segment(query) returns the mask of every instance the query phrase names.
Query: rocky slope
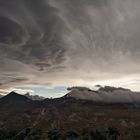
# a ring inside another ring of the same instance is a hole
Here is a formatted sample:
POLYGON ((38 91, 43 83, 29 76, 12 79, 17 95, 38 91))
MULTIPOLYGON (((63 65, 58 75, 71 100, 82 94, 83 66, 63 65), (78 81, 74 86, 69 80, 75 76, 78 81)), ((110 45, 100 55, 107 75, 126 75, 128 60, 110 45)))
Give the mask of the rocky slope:
MULTIPOLYGON (((60 98, 54 99, 46 99, 38 101, 31 100, 24 96, 14 93, 10 93, 10 94, 0 99, 0 131, 17 132, 16 135, 21 133, 24 130, 28 128, 33 129, 34 132, 38 129, 41 130, 46 140, 49 134, 53 135, 56 134, 56 130, 63 135, 70 131, 74 131, 76 134, 81 135, 83 134, 83 130, 91 129, 98 130, 108 139, 106 140, 112 140, 106 133, 110 127, 119 130, 119 140, 136 140, 140 139, 139 131, 140 125, 140 108, 134 104, 130 103, 115 103, 95 102, 92 100, 81 99, 69 96, 69 92, 66 96, 60 98)), ((90 90, 88 89, 84 89, 85 91, 90 90)), ((88 92, 93 92, 92 90, 88 92)), ((90 133, 86 131, 88 134, 90 133)))

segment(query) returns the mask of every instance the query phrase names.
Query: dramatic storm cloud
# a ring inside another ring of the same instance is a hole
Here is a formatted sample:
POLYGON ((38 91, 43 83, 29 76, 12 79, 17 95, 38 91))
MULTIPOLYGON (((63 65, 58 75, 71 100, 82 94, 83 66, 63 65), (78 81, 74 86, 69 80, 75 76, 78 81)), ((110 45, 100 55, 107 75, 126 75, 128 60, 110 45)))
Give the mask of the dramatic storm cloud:
POLYGON ((1 89, 14 87, 31 85, 59 86, 79 85, 92 86, 95 84, 105 84, 116 85, 133 88, 134 89, 140 89, 137 84, 140 84, 140 67, 139 63, 140 57, 140 8, 139 10, 140 0, 11 0, 13 1, 5 0, 0 0, 0 77, 0 87, 1 89))

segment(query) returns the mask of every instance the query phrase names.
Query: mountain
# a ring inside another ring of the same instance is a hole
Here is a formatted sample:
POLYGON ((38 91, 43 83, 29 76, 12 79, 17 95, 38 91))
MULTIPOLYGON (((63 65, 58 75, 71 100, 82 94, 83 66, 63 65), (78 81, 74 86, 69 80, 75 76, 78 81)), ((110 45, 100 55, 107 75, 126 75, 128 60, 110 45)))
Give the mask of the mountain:
POLYGON ((13 91, 11 92, 7 95, 2 97, 1 99, 0 97, 0 104, 4 104, 4 103, 8 105, 9 103, 12 104, 17 103, 17 102, 21 103, 25 102, 30 101, 30 99, 23 95, 21 95, 13 91))
POLYGON ((0 95, 0 98, 4 97, 2 96, 4 95, 0 95))
MULTIPOLYGON (((43 97, 38 95, 30 95, 29 93, 24 94, 25 97, 27 97, 26 99, 28 98, 28 99, 31 99, 31 100, 43 100, 43 99, 46 99, 43 97)), ((11 96, 12 93, 12 97, 14 94, 17 95, 18 94, 18 95, 22 95, 15 92, 13 91, 13 92, 9 93, 9 95, 8 96, 10 95, 11 96)), ((4 97, 4 95, 0 95, 0 98, 4 97)), ((24 97, 22 96, 22 97, 24 97)), ((12 98, 10 97, 10 98, 12 98)), ((7 96, 7 95, 6 95, 7 96)), ((6 97, 7 98, 7 97, 6 97)), ((9 97, 8 97, 9 98, 9 97)))
POLYGON ((134 92, 128 89, 120 88, 118 88, 106 86, 104 87, 100 87, 97 91, 89 89, 90 88, 82 87, 76 87, 68 88, 68 89, 70 92, 66 95, 64 96, 67 97, 71 97, 76 99, 89 100, 96 102, 111 103, 129 103, 140 104, 140 92, 134 92))
MULTIPOLYGON (((22 140, 23 135, 26 139, 30 136, 37 134, 37 136, 42 134, 45 135, 45 140, 49 137, 66 137, 70 135, 76 135, 74 136, 80 135, 82 138, 84 134, 87 136, 92 133, 97 133, 99 136, 99 131, 103 136, 107 137, 107 140, 113 140, 110 138, 108 138, 108 133, 110 129, 115 133, 120 135, 120 140, 124 139, 131 140, 136 140, 140 139, 139 129, 140 125, 140 110, 139 106, 136 106, 130 103, 123 103, 105 102, 101 102, 98 100, 89 99, 95 97, 94 94, 98 94, 102 93, 114 95, 114 92, 123 91, 123 93, 128 92, 133 92, 124 88, 102 87, 98 91, 94 91, 88 88, 82 87, 72 87, 74 88, 69 88, 70 92, 63 97, 58 98, 54 99, 34 100, 29 99, 23 95, 20 95, 14 92, 12 92, 6 96, 0 99, 0 135, 0 139, 6 140, 2 137, 6 135, 11 137, 6 139, 12 139, 11 134, 18 139, 22 140), (90 95, 91 96, 87 98, 86 95, 90 95)), ((61 138, 59 139, 68 140, 65 138, 61 138)), ((102 140, 106 140, 104 139, 100 138, 102 140)))

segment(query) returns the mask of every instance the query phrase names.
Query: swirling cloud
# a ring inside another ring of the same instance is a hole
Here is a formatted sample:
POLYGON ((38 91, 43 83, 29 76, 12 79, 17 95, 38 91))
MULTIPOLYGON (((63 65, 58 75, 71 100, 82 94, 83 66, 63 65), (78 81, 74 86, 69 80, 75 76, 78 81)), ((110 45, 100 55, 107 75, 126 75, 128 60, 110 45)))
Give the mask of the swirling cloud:
POLYGON ((116 79, 135 77, 140 75, 140 68, 139 64, 140 56, 140 30, 139 32, 140 24, 140 8, 139 10, 140 0, 129 0, 125 1, 117 0, 64 0, 40 0, 42 1, 34 0, 0 0, 0 74, 1 72, 0 81, 0 88, 8 88, 17 86, 32 85, 77 85, 93 85, 96 83, 116 79))

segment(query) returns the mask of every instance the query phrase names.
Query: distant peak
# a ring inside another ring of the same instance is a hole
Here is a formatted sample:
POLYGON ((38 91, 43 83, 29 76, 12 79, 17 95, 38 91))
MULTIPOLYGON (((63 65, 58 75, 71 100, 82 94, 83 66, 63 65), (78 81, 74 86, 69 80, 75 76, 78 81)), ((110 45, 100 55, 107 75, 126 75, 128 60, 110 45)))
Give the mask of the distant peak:
POLYGON ((8 94, 9 95, 20 95, 14 91, 13 91, 8 94))
POLYGON ((23 95, 19 94, 14 91, 11 92, 4 97, 9 96, 15 96, 26 97, 23 95))
POLYGON ((129 90, 131 89, 127 89, 120 87, 115 87, 107 86, 103 86, 105 87, 100 87, 99 89, 95 91, 85 87, 75 87, 69 88, 67 89, 71 91, 64 97, 72 97, 78 99, 87 100, 91 100, 96 102, 117 103, 140 103, 140 92, 136 92, 129 90))
POLYGON ((2 100, 11 101, 24 101, 31 100, 29 99, 25 96, 17 93, 14 91, 11 92, 2 98, 2 100))

